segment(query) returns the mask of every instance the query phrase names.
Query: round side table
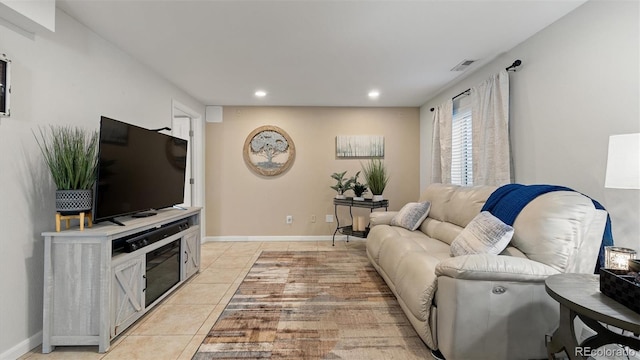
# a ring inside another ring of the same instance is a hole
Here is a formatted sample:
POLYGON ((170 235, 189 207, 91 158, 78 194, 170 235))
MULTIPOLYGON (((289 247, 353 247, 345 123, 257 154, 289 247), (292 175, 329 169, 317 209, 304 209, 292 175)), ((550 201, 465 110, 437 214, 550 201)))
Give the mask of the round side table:
POLYGON ((546 292, 560 304, 560 316, 558 329, 554 332, 547 346, 549 359, 554 359, 554 354, 565 350, 570 360, 589 358, 589 352, 607 344, 618 344, 627 346, 640 352, 640 339, 615 333, 608 329, 602 324, 610 325, 616 328, 627 331, 636 335, 640 335, 640 315, 628 308, 603 294, 599 290, 599 275, 585 274, 559 274, 548 277, 545 282, 546 292), (597 334, 579 343, 575 333, 574 320, 577 315, 588 326, 597 334))

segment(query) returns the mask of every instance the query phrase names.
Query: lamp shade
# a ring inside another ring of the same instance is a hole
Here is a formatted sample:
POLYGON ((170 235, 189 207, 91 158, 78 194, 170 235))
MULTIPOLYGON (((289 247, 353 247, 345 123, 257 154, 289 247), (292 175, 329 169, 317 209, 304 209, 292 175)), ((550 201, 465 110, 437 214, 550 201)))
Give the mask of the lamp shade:
POLYGON ((640 133, 631 134, 611 135, 609 139, 608 155, 606 173, 605 184, 605 188, 631 189, 640 189, 640 133))

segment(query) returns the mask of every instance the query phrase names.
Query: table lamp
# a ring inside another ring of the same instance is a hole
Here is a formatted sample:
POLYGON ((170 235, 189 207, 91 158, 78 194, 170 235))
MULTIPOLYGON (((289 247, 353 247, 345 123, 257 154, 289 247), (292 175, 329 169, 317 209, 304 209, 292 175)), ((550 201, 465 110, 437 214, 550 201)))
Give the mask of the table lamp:
MULTIPOLYGON (((628 189, 640 189, 640 133, 628 134, 612 135, 609 139, 608 155, 605 182, 605 188, 628 189)), ((628 270, 628 259, 635 259, 636 251, 632 249, 611 246, 605 247, 605 268, 613 269, 628 270)))
POLYGON ((640 133, 631 134, 613 135, 609 138, 608 156, 606 172, 605 185, 606 188, 628 189, 640 189, 640 133))

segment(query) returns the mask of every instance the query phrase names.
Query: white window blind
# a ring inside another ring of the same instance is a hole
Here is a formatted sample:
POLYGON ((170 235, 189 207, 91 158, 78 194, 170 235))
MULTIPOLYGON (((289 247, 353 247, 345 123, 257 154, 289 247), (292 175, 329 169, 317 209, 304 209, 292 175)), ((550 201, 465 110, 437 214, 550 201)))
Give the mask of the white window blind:
POLYGON ((453 105, 452 138, 452 151, 451 180, 452 184, 467 186, 473 185, 472 158, 472 121, 471 102, 469 96, 461 96, 454 100, 453 105))

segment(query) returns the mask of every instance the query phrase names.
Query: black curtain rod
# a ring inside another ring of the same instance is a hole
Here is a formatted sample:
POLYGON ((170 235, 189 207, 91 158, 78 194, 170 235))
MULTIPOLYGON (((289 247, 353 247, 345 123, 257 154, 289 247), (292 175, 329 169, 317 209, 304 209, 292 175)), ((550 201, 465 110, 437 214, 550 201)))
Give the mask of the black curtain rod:
MULTIPOLYGON (((515 72, 516 67, 520 66, 522 63, 522 61, 518 59, 517 59, 509 66, 505 68, 506 71, 510 71, 512 70, 515 72)), ((470 89, 468 89, 464 91, 453 97, 452 96, 452 100, 454 100, 459 97, 465 95, 469 95, 470 89)), ((430 110, 432 113, 435 109, 436 108, 431 108, 430 110)))
MULTIPOLYGON (((454 100, 458 98, 459 97, 469 95, 471 89, 467 89, 458 94, 453 97, 452 96, 452 100, 454 100)), ((435 109, 436 108, 431 108, 430 110, 432 113, 435 109)))
POLYGON ((470 94, 470 90, 472 89, 468 88, 470 89, 467 89, 463 91, 457 95, 453 97, 452 96, 452 100, 458 99, 457 98, 462 96, 466 96, 470 94))

